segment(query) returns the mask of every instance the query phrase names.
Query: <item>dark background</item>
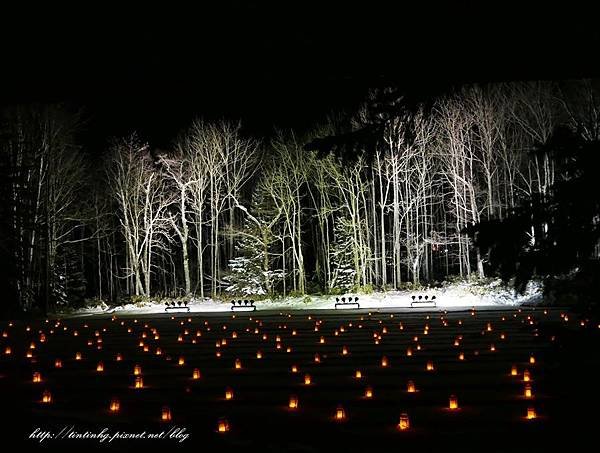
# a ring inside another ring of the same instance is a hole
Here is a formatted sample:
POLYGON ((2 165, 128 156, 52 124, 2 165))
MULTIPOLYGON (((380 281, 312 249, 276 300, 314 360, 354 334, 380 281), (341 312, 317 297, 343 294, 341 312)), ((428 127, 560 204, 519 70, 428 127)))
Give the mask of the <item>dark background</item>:
POLYGON ((201 2, 195 8, 167 2, 152 6, 147 2, 126 7, 108 2, 73 6, 22 4, 17 8, 1 7, 0 40, 1 52, 0 105, 28 102, 61 102, 76 110, 83 109, 87 147, 102 149, 108 137, 137 131, 154 146, 167 146, 194 117, 242 119, 247 131, 257 135, 268 135, 275 128, 293 128, 301 132, 333 110, 352 110, 370 87, 395 85, 414 96, 427 98, 462 83, 536 79, 559 79, 597 76, 600 35, 592 9, 572 2, 560 7, 549 4, 475 1, 417 2, 412 7, 401 2, 237 1, 201 2))

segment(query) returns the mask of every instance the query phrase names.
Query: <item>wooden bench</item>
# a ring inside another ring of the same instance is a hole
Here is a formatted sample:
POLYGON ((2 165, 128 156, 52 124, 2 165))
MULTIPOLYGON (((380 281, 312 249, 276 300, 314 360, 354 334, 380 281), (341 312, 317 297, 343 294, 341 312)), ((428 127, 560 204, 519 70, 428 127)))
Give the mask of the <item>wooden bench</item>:
POLYGON ((232 304, 231 309, 233 311, 256 311, 256 307, 254 304, 254 300, 232 300, 231 303, 232 304))
POLYGON ((358 297, 354 297, 354 301, 352 300, 353 298, 351 297, 345 298, 347 297, 341 297, 341 302, 339 297, 336 297, 335 309, 337 309, 339 305, 340 306, 356 306, 357 309, 359 309, 360 305, 358 301, 359 299, 358 297))
POLYGON ((435 295, 430 297, 428 295, 422 296, 423 295, 415 296, 413 295, 411 298, 411 308, 414 307, 422 307, 424 306, 436 308, 437 306, 436 300, 436 296, 435 295))
POLYGON ((165 305, 165 311, 174 310, 176 311, 183 310, 190 312, 190 308, 188 306, 188 302, 186 301, 183 302, 181 301, 177 302, 166 302, 165 305))

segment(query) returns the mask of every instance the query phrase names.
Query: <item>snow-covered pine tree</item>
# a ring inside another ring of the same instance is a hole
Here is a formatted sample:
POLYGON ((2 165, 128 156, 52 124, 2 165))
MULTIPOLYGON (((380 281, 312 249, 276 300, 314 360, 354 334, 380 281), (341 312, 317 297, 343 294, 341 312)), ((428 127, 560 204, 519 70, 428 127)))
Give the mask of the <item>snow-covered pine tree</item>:
POLYGON ((334 226, 334 237, 330 251, 330 255, 332 274, 330 290, 334 288, 338 288, 345 291, 350 289, 354 286, 356 279, 356 271, 354 263, 354 254, 352 230, 352 226, 348 220, 343 217, 337 217, 334 226))
POLYGON ((259 182, 252 195, 250 210, 246 210, 243 206, 238 206, 245 213, 245 219, 241 231, 236 232, 236 236, 241 238, 235 246, 236 256, 229 260, 229 273, 224 278, 228 284, 226 291, 233 294, 250 295, 263 295, 272 293, 275 284, 284 277, 282 271, 273 268, 277 260, 276 239, 274 232, 280 218, 280 214, 265 190, 263 185, 259 182))

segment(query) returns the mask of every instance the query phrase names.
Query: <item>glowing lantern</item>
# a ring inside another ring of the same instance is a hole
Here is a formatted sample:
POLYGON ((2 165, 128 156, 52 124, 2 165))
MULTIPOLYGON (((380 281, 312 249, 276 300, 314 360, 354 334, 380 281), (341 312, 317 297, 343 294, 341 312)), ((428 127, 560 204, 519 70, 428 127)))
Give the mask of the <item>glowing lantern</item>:
POLYGON ((491 352, 494 352, 496 349, 494 344, 491 344, 490 349, 491 352))
POLYGON ((387 367, 388 365, 388 360, 386 356, 383 356, 381 360, 381 366, 383 367, 387 367))
POLYGON ((365 397, 368 398, 372 398, 373 396, 373 391, 372 387, 368 386, 365 390, 365 397))
POLYGON ((140 365, 135 365, 134 368, 133 374, 136 376, 141 375, 142 373, 142 369, 140 365))
POLYGON ((228 432, 230 428, 227 420, 223 418, 220 418, 217 425, 217 430, 219 433, 223 433, 228 432))
POLYGON ((193 373, 192 379, 196 380, 200 379, 201 375, 200 370, 198 368, 194 368, 193 373))
POLYGON ((75 360, 77 360, 78 361, 82 359, 82 354, 79 352, 77 352, 75 356, 75 360))
POLYGON ((356 370, 355 374, 355 378, 357 379, 361 379, 362 378, 362 374, 360 370, 356 370))
POLYGON ((399 420, 398 429, 402 431, 408 430, 410 427, 410 421, 407 413, 402 413, 399 420))
POLYGON ((42 382, 42 380, 40 372, 34 372, 33 375, 33 383, 38 383, 42 382))
POLYGON ((36 347, 35 342, 31 342, 30 345, 29 349, 36 349, 36 347))
POLYGON ((462 351, 459 355, 459 357, 458 357, 460 361, 463 361, 464 359, 464 354, 462 351))
POLYGON ((534 407, 528 407, 527 409, 527 413, 526 417, 528 420, 535 419, 537 416, 536 412, 534 407))
POLYGON ((348 348, 345 346, 343 346, 342 351, 342 355, 347 355, 348 353, 348 348))
POLYGON ((292 373, 296 373, 298 370, 298 369, 297 365, 292 365, 291 370, 292 373))
POLYGON ((532 354, 529 359, 529 363, 531 364, 535 364, 536 363, 536 359, 535 358, 532 354))
POLYGON ((178 365, 181 366, 185 365, 185 360, 183 356, 180 356, 178 360, 178 365))
POLYGON ((293 410, 298 408, 298 397, 295 395, 291 395, 289 400, 288 407, 293 410))
POLYGON ((511 376, 516 376, 518 375, 518 371, 516 366, 514 364, 511 368, 511 376))
POLYGON ((4 354, 6 355, 10 355, 12 354, 12 350, 11 347, 7 346, 5 349, 4 354))
POLYGON ((434 371, 434 365, 432 361, 428 361, 426 366, 426 370, 429 371, 434 371))
POLYGON ((314 362, 316 363, 320 363, 321 359, 320 360, 320 356, 317 352, 314 357, 314 362))
POLYGON ((237 338, 237 332, 234 331, 232 334, 232 338, 235 339, 237 338))
POLYGON ((486 330, 489 332, 493 331, 492 330, 491 322, 490 324, 488 321, 486 330))
POLYGON ((530 384, 526 384, 525 387, 524 394, 525 398, 531 398, 533 397, 532 393, 532 389, 530 384))
POLYGON ((159 346, 159 348, 157 348, 155 354, 158 355, 162 355, 162 350, 159 346))
POLYGON ((116 356, 116 361, 122 361, 123 359, 123 357, 121 353, 118 353, 116 356))
POLYGON ((311 383, 311 378, 310 374, 305 374, 304 379, 304 384, 306 385, 310 385, 311 383))
POLYGON ((233 399, 234 395, 233 388, 232 390, 229 386, 225 391, 225 398, 226 400, 230 400, 233 399))
POLYGON ((320 344, 324 344, 325 343, 325 339, 322 335, 320 338, 320 344))
POLYGON ((161 412, 161 420, 164 421, 171 421, 172 417, 171 412, 169 407, 165 406, 163 406, 161 412))
POLYGON ((103 372, 104 370, 104 365, 102 361, 100 361, 97 365, 96 371, 99 372, 103 372))
POLYGON ((46 390, 45 390, 42 395, 42 403, 48 404, 52 402, 52 395, 50 391, 46 390))
POLYGON ((259 349, 259 351, 257 351, 256 356, 257 359, 262 359, 262 353, 259 349))
POLYGON ((55 368, 62 368, 62 360, 60 359, 56 359, 55 362, 55 368))
POLYGON ((334 417, 336 421, 344 421, 346 418, 346 414, 344 409, 342 406, 338 406, 336 409, 335 416, 336 417, 334 417))
POLYGON ((110 400, 109 411, 115 413, 120 411, 120 401, 116 398, 114 398, 110 400))
POLYGON ((409 380, 407 384, 407 392, 410 393, 414 393, 416 392, 416 388, 414 382, 411 380, 409 380))
POLYGON ((238 357, 235 361, 235 365, 234 363, 235 369, 240 369, 242 368, 241 361, 238 357))
POLYGON ((531 376, 529 370, 525 370, 523 374, 523 381, 525 382, 529 382, 531 380, 531 376))
POLYGON ((142 376, 138 376, 135 378, 134 385, 134 386, 136 389, 140 389, 144 387, 143 380, 142 376))
POLYGON ((408 356, 412 356, 413 352, 412 354, 412 348, 408 347, 410 348, 407 348, 407 350, 406 355, 408 356))
POLYGON ((455 395, 451 395, 449 399, 449 409, 452 410, 457 410, 458 408, 458 401, 456 396, 455 395))

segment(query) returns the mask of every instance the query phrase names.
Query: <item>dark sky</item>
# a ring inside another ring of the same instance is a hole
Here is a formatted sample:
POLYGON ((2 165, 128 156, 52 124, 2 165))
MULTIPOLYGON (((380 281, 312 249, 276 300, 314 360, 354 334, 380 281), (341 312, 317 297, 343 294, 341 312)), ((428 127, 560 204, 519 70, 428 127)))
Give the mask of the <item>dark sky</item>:
POLYGON ((61 101, 85 110, 90 139, 101 148, 108 136, 127 133, 136 129, 156 146, 164 146, 196 116, 241 118, 249 131, 267 135, 274 127, 303 129, 333 109, 350 109, 363 98, 366 87, 393 84, 414 95, 430 96, 454 84, 475 81, 572 78, 598 76, 599 31, 594 12, 571 2, 561 8, 546 2, 526 7, 511 2, 475 1, 416 2, 414 7, 403 1, 373 2, 282 1, 277 2, 243 1, 217 1, 215 6, 184 8, 167 1, 156 7, 147 2, 127 8, 104 1, 96 6, 65 7, 28 5, 2 11, 0 29, 2 68, 0 91, 0 103, 61 101))

